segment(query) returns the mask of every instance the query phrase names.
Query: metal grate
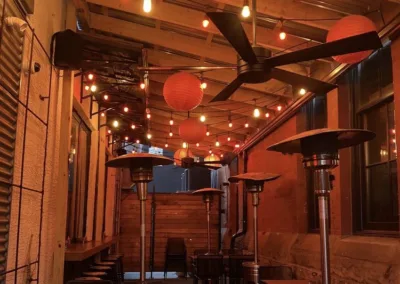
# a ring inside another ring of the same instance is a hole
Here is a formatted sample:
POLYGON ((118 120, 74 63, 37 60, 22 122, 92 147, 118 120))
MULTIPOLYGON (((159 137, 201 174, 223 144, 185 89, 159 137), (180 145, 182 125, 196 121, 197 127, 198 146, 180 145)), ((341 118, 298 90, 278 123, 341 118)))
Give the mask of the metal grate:
MULTIPOLYGON (((5 17, 19 17, 20 13, 15 5, 12 1, 6 1, 5 8, 2 0, 0 3, 0 9, 3 20, 0 23, 0 39, 1 43, 0 48, 0 111, 1 115, 0 120, 0 273, 6 271, 7 248, 9 223, 11 187, 13 175, 14 144, 16 133, 18 106, 18 99, 20 82, 22 58, 23 39, 24 39, 23 33, 14 28, 8 26, 4 24, 5 17)), ((0 283, 4 283, 6 275, 0 275, 0 283)))

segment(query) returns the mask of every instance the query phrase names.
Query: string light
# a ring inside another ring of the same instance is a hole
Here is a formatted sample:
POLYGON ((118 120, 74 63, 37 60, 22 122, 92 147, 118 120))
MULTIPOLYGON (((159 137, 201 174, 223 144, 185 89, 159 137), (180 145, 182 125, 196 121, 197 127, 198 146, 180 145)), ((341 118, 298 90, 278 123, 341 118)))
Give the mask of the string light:
POLYGON ((128 135, 127 137, 126 135, 125 140, 128 141, 129 139, 128 135))
POLYGON ((210 154, 212 154, 212 150, 210 146, 209 153, 210 154))
POLYGON ((183 142, 182 146, 185 150, 188 146, 189 145, 185 142, 183 142))
POLYGON ((151 12, 152 6, 152 4, 151 0, 144 0, 143 3, 143 9, 145 13, 147 13, 151 12))
POLYGON ((109 98, 109 96, 108 95, 104 95, 103 98, 104 100, 108 100, 109 98))
POLYGON ((200 121, 203 122, 207 121, 206 120, 206 118, 204 114, 203 113, 200 117, 200 121))
POLYGON ((144 82, 142 82, 141 84, 140 82, 140 87, 142 90, 145 89, 145 85, 146 86, 144 82))
POLYGON ((102 111, 101 116, 104 117, 105 115, 104 111, 103 113, 102 111))
POLYGON ((196 143, 196 147, 199 147, 201 145, 198 143, 196 143))
POLYGON ((126 105, 123 110, 125 111, 123 112, 128 112, 129 110, 129 109, 126 105))
POLYGON ((169 123, 171 126, 174 124, 173 115, 171 111, 171 117, 169 123))
POLYGON ((116 129, 119 125, 119 122, 116 120, 113 121, 113 125, 116 129))
POLYGON ((249 123, 247 121, 244 126, 246 127, 244 128, 248 128, 249 127, 249 123))
POLYGON ((165 148, 168 148, 168 143, 166 143, 165 146, 165 148))
POLYGON ((146 117, 148 118, 146 119, 151 119, 151 114, 149 113, 147 113, 146 117))
POLYGON ((136 142, 136 144, 140 144, 140 140, 137 139, 136 142))
POLYGON ((396 130, 394 129, 391 130, 392 134, 396 134, 396 130))
POLYGON ((108 130, 108 134, 111 134, 113 132, 110 130, 108 130))
POLYGON ((280 41, 281 40, 285 40, 287 35, 284 31, 281 30, 279 34, 280 41))
POLYGON ((207 127, 206 136, 210 136, 210 131, 208 129, 208 124, 207 127))
POLYGON ((230 133, 229 135, 228 133, 227 141, 231 141, 230 133))
POLYGON ((256 99, 254 99, 254 102, 255 108, 253 112, 253 116, 256 118, 260 117, 260 111, 258 107, 257 106, 256 99))
POLYGON ((249 5, 248 0, 244 0, 244 3, 241 14, 244 18, 248 18, 250 15, 250 9, 249 5))
POLYGON ((269 112, 266 112, 265 115, 266 118, 269 118, 270 116, 269 112))
POLYGON ((307 92, 307 90, 303 88, 302 87, 299 91, 300 96, 301 95, 305 95, 307 92))
POLYGON ((232 119, 231 118, 231 114, 229 111, 228 119, 228 123, 229 121, 228 125, 231 129, 233 126, 232 119))
POLYGON ((203 27, 206 28, 208 27, 210 22, 208 17, 206 14, 202 22, 203 27))
POLYGON ((280 105, 278 105, 277 108, 278 111, 281 111, 282 110, 282 106, 280 105))
POLYGON ((136 127, 133 123, 131 126, 131 129, 135 129, 136 127))
POLYGON ((215 139, 217 139, 215 143, 215 146, 218 147, 220 146, 220 142, 218 141, 218 137, 215 139))
POLYGON ((201 89, 204 90, 207 88, 207 83, 204 81, 202 81, 201 84, 201 89))
POLYGON ((235 148, 239 148, 240 147, 239 143, 236 143, 235 146, 235 148))
POLYGON ((170 130, 169 135, 171 138, 173 135, 172 128, 170 126, 170 130))
POLYGON ((93 86, 92 84, 90 88, 91 92, 96 92, 97 91, 97 87, 94 83, 93 86))
POLYGON ((233 125, 232 121, 231 122, 230 120, 228 125, 231 129, 233 126, 233 125))
POLYGON ((149 139, 149 141, 152 137, 152 135, 149 131, 147 134, 147 139, 149 139))
POLYGON ((94 78, 94 75, 91 73, 88 74, 88 79, 91 80, 95 79, 94 78))
POLYGON ((220 154, 220 156, 222 159, 224 155, 222 154, 220 154))
POLYGON ((85 85, 85 90, 88 91, 90 90, 90 87, 87 85, 85 85))

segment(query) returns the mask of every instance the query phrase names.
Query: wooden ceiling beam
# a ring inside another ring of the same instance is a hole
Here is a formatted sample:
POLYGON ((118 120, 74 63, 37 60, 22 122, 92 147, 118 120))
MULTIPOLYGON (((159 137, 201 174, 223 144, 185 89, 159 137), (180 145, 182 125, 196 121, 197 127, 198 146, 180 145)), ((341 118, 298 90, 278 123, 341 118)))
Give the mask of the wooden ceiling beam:
MULTIPOLYGON (((112 0, 89 0, 89 2, 99 5, 109 7, 118 10, 146 17, 150 17, 157 20, 170 23, 202 32, 207 32, 211 35, 221 35, 218 29, 211 23, 206 29, 201 25, 204 18, 204 12, 161 1, 157 2, 150 14, 144 12, 141 1, 126 1, 124 2, 112 0)), ((258 26, 257 30, 259 42, 257 44, 265 48, 270 49, 276 52, 289 52, 309 46, 313 46, 316 44, 311 42, 309 43, 303 39, 295 37, 289 35, 284 42, 278 38, 278 31, 258 26)), ((251 23, 243 22, 243 28, 251 41, 252 29, 251 23)), ((225 5, 222 1, 218 6, 222 7, 225 5)), ((211 42, 212 36, 207 38, 211 42)), ((320 59, 326 61, 326 59, 320 59)))
MULTIPOLYGON (((257 9, 258 13, 264 14, 276 18, 295 19, 291 21, 306 25, 312 27, 320 29, 327 30, 336 22, 334 21, 304 21, 300 19, 332 19, 341 18, 343 14, 317 7, 312 7, 299 2, 300 1, 286 0, 263 0, 257 2, 257 9)), ((240 8, 244 5, 242 0, 212 0, 215 2, 238 7, 240 8)))

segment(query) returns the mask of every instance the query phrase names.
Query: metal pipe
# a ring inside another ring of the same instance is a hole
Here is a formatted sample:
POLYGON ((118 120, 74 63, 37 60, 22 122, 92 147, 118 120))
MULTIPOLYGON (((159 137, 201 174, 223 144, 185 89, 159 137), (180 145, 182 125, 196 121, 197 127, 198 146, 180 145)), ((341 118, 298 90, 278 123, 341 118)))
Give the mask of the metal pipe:
POLYGON ((256 0, 252 0, 252 28, 253 38, 253 42, 252 46, 255 47, 257 46, 256 30, 257 26, 257 11, 256 4, 257 4, 256 0))
POLYGON ((206 200, 207 222, 207 241, 208 253, 211 253, 211 244, 210 227, 210 200, 208 197, 206 200))
POLYGON ((147 182, 137 182, 137 194, 140 201, 140 282, 143 283, 145 282, 145 262, 146 242, 146 230, 145 221, 146 209, 147 189, 148 185, 147 182))
POLYGON ((256 204, 256 203, 258 199, 258 193, 253 193, 253 217, 254 243, 254 263, 257 264, 258 264, 258 204, 256 204))

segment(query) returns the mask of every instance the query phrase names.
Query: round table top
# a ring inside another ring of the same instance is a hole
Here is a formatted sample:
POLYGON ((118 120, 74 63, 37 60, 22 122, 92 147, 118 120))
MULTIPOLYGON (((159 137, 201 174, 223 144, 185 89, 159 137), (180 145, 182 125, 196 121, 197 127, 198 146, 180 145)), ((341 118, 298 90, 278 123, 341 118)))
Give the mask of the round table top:
POLYGON ((251 173, 238 174, 240 175, 233 176, 228 179, 230 183, 231 182, 238 182, 243 180, 246 181, 271 181, 276 179, 280 177, 280 174, 261 172, 249 172, 251 173))
POLYGON ((137 168, 150 165, 152 166, 163 165, 168 165, 173 163, 173 160, 163 156, 151 154, 143 153, 132 153, 130 154, 122 155, 107 162, 106 165, 107 167, 122 168, 137 168))
POLYGON ((293 136, 273 145, 270 146, 266 149, 287 154, 299 153, 308 154, 318 154, 318 152, 331 151, 336 151, 343 148, 354 146, 373 139, 376 135, 371 131, 360 129, 335 129, 323 128, 303 132, 293 136))
POLYGON ((213 188, 204 188, 202 189, 197 190, 191 193, 194 194, 222 194, 225 192, 219 189, 213 188))

